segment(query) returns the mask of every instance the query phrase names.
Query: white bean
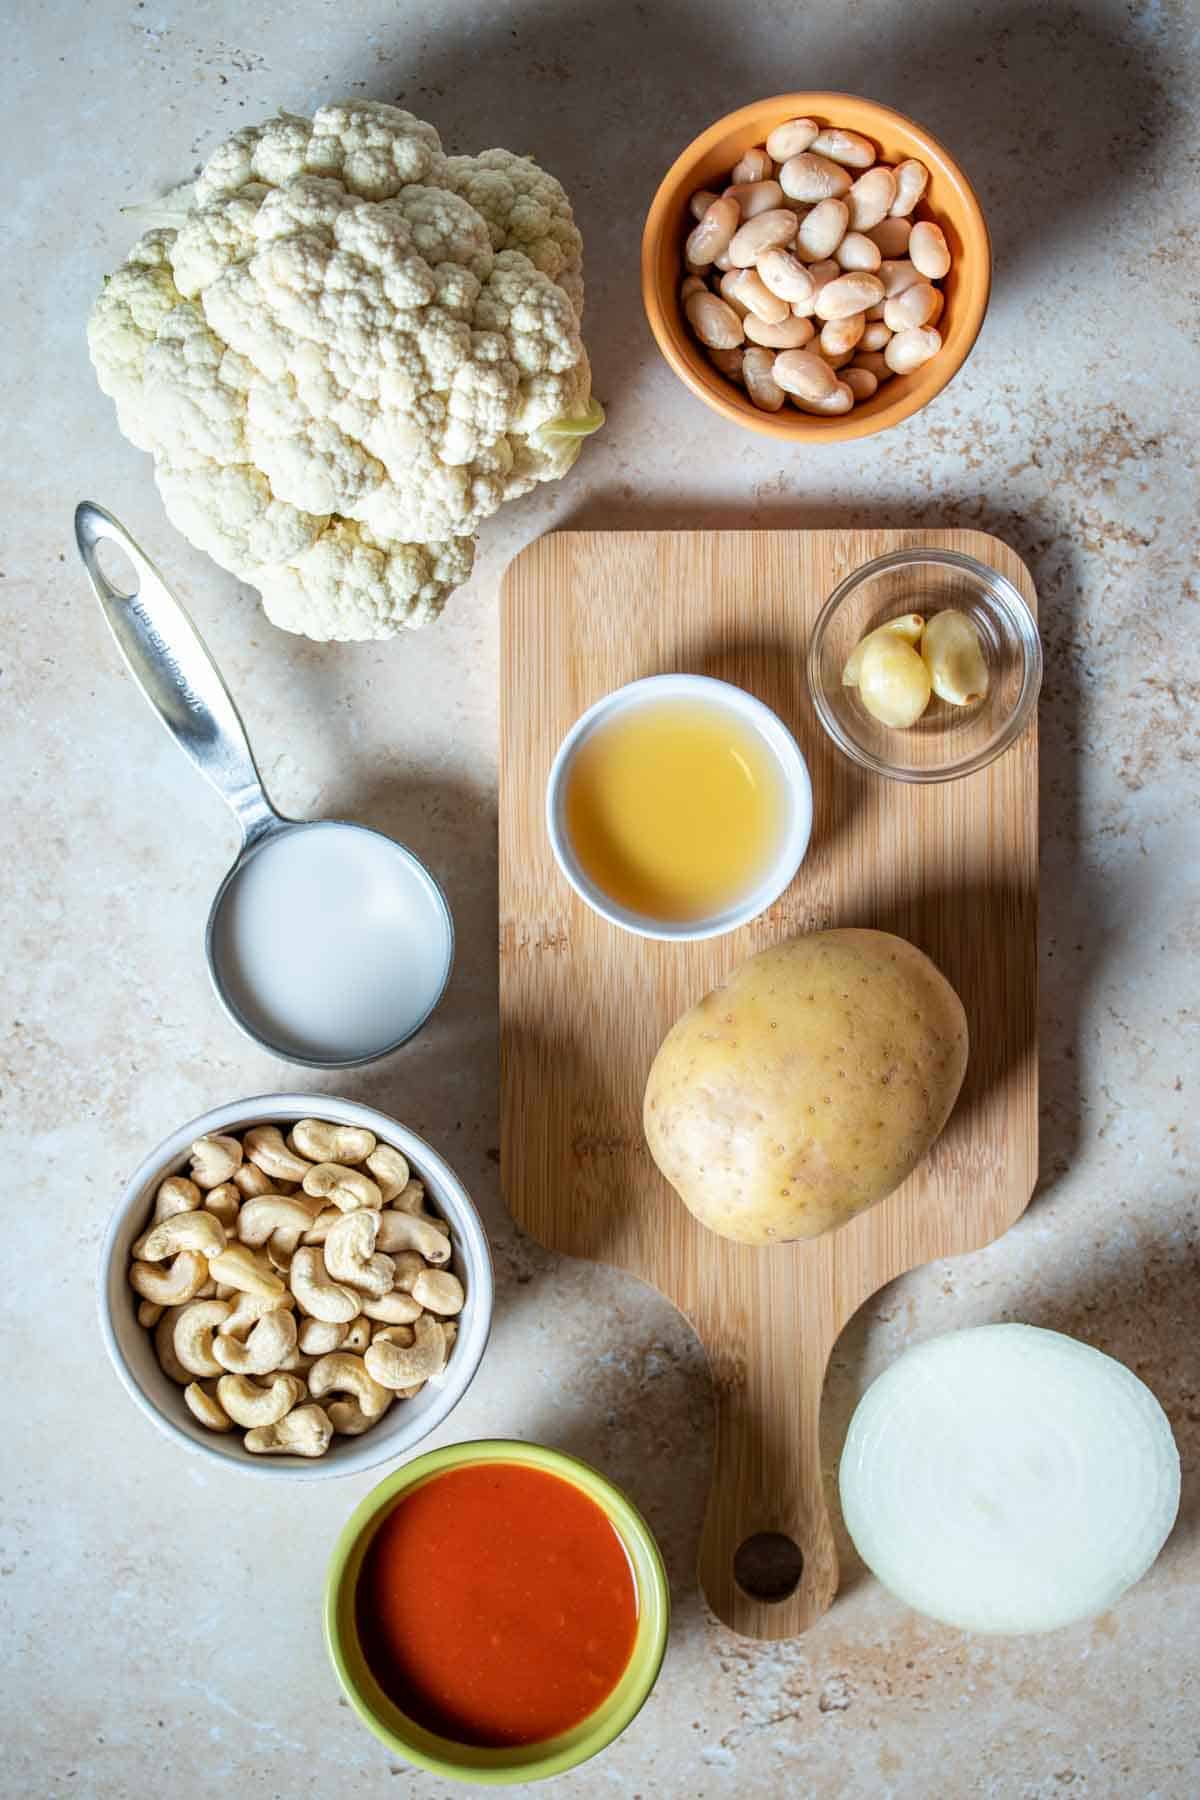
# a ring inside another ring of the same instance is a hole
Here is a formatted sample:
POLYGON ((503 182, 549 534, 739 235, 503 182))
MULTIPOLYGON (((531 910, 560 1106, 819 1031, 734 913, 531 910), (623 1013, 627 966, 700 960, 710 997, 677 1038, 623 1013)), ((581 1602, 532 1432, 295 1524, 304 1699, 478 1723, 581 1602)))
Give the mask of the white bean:
POLYGON ((880 384, 891 377, 893 372, 881 352, 864 352, 860 349, 851 366, 854 369, 865 370, 873 375, 880 384))
POLYGON ((747 220, 764 211, 781 207, 784 199, 783 190, 775 179, 754 182, 744 182, 729 186, 724 191, 723 197, 734 200, 739 206, 742 221, 747 220))
POLYGON ((886 301, 881 301, 875 306, 867 310, 866 316, 869 323, 874 322, 882 321, 886 303, 886 301))
POLYGON ((946 275, 950 267, 951 259, 944 235, 938 226, 928 221, 920 221, 913 226, 909 244, 909 258, 921 275, 931 280, 939 279, 946 275))
POLYGON ((938 292, 928 281, 920 281, 907 288, 900 294, 885 301, 884 322, 890 331, 896 333, 927 324, 936 309, 938 292))
POLYGON ((880 249, 869 236, 857 231, 849 230, 844 236, 834 254, 835 259, 843 270, 855 270, 874 272, 879 268, 882 259, 880 249))
POLYGON ((761 409, 772 412, 778 412, 785 402, 785 392, 774 379, 773 370, 775 358, 771 351, 765 348, 755 348, 746 351, 743 357, 743 374, 747 391, 753 403, 761 409))
POLYGON ((889 217, 870 229, 867 235, 877 244, 883 257, 891 259, 904 257, 908 244, 911 228, 911 222, 908 218, 889 217))
POLYGON ((850 387, 856 402, 870 398, 876 393, 879 384, 876 376, 867 369, 859 366, 852 366, 845 371, 843 378, 846 385, 850 387))
POLYGON ((945 294, 940 288, 934 287, 935 303, 934 308, 925 323, 930 326, 936 326, 941 318, 945 303, 945 294))
POLYGON ((690 325, 702 344, 711 349, 731 349, 742 343, 745 335, 741 321, 728 303, 711 293, 692 293, 685 303, 685 311, 690 325))
POLYGON ((863 312, 884 297, 883 285, 876 275, 864 272, 854 272, 841 275, 821 288, 816 300, 816 313, 822 320, 843 319, 857 312, 863 312))
POLYGON ((816 122, 806 117, 784 122, 773 129, 766 139, 766 152, 780 165, 793 156, 807 151, 819 134, 820 128, 816 122))
POLYGON ((730 178, 732 184, 751 183, 770 178, 774 172, 773 162, 766 150, 760 147, 753 147, 745 152, 733 168, 730 178))
POLYGON ((811 300, 815 297, 816 287, 809 269, 792 253, 780 246, 764 252, 756 261, 756 271, 769 291, 791 304, 811 300))
POLYGON ((721 277, 720 295, 743 319, 747 313, 753 313, 758 319, 770 323, 777 323, 791 316, 788 302, 771 293, 754 269, 733 269, 721 277))
POLYGON ((820 349, 822 354, 831 358, 849 357, 862 338, 866 326, 865 315, 856 312, 848 317, 828 320, 823 326, 820 335, 820 349))
POLYGON ((728 246, 730 261, 734 267, 750 268, 766 250, 790 244, 796 236, 798 222, 794 213, 784 207, 761 213, 741 226, 734 234, 728 246))
POLYGON ((720 272, 727 272, 732 266, 727 247, 714 257, 710 266, 720 272))
POLYGON ((743 351, 738 348, 723 349, 711 347, 708 352, 709 358, 716 368, 729 379, 741 384, 743 380, 742 366, 743 362, 743 351))
POLYGON ((792 404, 805 413, 828 416, 847 413, 854 404, 854 393, 845 382, 838 382, 833 393, 823 401, 812 402, 796 397, 792 397, 792 404))
POLYGON ((778 179, 785 194, 795 200, 813 203, 845 194, 851 185, 850 178, 838 164, 822 156, 809 153, 801 153, 788 159, 779 171, 778 179))
POLYGON ((914 159, 909 159, 897 165, 894 171, 896 183, 896 194, 891 207, 891 216, 896 217, 906 217, 911 213, 924 193, 928 182, 928 171, 922 163, 914 159))
POLYGON ((894 260, 883 259, 877 274, 882 284, 885 298, 893 298, 924 278, 908 259, 894 260))
POLYGON ((690 274, 682 281, 680 289, 680 301, 685 303, 692 293, 705 291, 706 285, 703 279, 697 275, 690 274))
POLYGON ((799 223, 796 239, 797 253, 802 260, 812 263, 831 258, 844 237, 849 217, 846 205, 840 199, 830 198, 817 204, 799 223))
POLYGON ((877 150, 870 140, 855 132, 836 128, 826 128, 813 140, 812 151, 837 163, 868 170, 876 161, 877 150))
POLYGON ((935 329, 924 327, 901 331, 892 337, 883 354, 885 361, 893 373, 901 374, 911 372, 932 358, 941 347, 941 336, 935 329))
POLYGON ((702 219, 709 206, 721 196, 716 192, 708 190, 698 190, 690 197, 689 206, 693 218, 697 221, 702 219))
POLYGON ((893 334, 884 321, 867 320, 860 343, 860 349, 867 351, 882 351, 893 334))
POLYGON ((869 169, 854 182, 846 197, 850 212, 850 221, 853 228, 863 232, 878 226, 887 215, 895 195, 895 178, 890 168, 880 165, 869 169))
POLYGON ((797 349, 809 343, 814 335, 814 327, 808 318, 791 315, 777 323, 766 322, 748 313, 744 321, 744 328, 747 339, 752 343, 773 349, 786 350, 797 349))
POLYGON ((773 372, 774 380, 789 396, 814 402, 829 398, 839 385, 830 366, 814 353, 803 350, 789 350, 776 357, 773 372))
POLYGON ((740 212, 736 201, 720 198, 712 202, 685 242, 685 255, 689 268, 702 269, 713 262, 716 256, 727 249, 740 224, 740 212))

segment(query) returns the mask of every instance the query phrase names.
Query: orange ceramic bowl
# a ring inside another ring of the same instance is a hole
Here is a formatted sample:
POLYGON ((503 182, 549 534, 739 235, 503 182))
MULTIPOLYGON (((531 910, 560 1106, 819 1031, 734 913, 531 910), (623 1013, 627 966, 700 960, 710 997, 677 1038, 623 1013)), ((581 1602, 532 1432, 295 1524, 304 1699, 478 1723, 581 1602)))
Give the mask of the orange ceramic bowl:
POLYGON ((872 435, 909 418, 937 396, 965 361, 979 333, 988 304, 991 275, 990 239, 979 203, 967 179, 940 143, 920 126, 880 103, 847 94, 813 91, 781 95, 748 105, 714 123, 682 152, 665 176, 649 209, 642 241, 641 276, 644 307, 657 343, 676 374, 704 403, 735 423, 765 435, 802 442, 840 441, 872 435), (689 197, 699 188, 723 189, 732 168, 746 150, 762 143, 776 125, 794 117, 811 117, 820 124, 852 129, 872 140, 887 163, 915 157, 929 169, 929 184, 915 215, 938 223, 946 237, 953 265, 942 283, 946 303, 938 327, 944 340, 939 353, 914 373, 890 377, 870 400, 857 403, 848 414, 826 418, 802 413, 786 404, 777 415, 757 409, 742 390, 717 371, 687 325, 678 294, 684 274, 683 245, 690 228, 689 197))

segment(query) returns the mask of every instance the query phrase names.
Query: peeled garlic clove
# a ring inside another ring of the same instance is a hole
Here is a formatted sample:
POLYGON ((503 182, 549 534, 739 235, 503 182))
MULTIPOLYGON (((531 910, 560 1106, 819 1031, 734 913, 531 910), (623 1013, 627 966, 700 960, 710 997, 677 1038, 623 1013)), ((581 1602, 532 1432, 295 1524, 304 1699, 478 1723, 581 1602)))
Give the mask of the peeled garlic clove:
POLYGON ((931 679, 923 659, 912 646, 896 633, 881 631, 866 639, 859 670, 858 691, 864 707, 875 718, 889 727, 904 729, 915 723, 925 711, 931 692, 931 679))
POLYGON ((978 632, 970 617, 958 610, 949 609, 933 615, 925 627, 921 642, 921 655, 928 672, 933 692, 941 699, 958 706, 969 705, 984 697, 988 691, 989 677, 978 632))
POLYGON ((852 652, 843 670, 842 681, 844 686, 852 687, 858 685, 860 667, 865 646, 872 638, 880 633, 893 633, 914 646, 918 644, 925 626, 924 616, 916 613, 909 613, 888 621, 862 639, 852 652))

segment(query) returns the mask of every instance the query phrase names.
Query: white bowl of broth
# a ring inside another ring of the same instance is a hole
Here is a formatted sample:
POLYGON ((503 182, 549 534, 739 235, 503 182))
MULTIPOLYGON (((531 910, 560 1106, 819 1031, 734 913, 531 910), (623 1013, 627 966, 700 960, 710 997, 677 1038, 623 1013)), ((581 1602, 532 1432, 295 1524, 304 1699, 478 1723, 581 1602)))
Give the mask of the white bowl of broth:
POLYGON ((807 764, 794 738, 773 711, 743 689, 709 677, 673 673, 641 679, 607 694, 584 713, 564 739, 555 758, 547 786, 547 828, 558 867, 580 898, 612 924, 646 938, 688 941, 720 935, 748 922, 777 900, 795 876, 807 851, 812 821, 812 791, 807 764))

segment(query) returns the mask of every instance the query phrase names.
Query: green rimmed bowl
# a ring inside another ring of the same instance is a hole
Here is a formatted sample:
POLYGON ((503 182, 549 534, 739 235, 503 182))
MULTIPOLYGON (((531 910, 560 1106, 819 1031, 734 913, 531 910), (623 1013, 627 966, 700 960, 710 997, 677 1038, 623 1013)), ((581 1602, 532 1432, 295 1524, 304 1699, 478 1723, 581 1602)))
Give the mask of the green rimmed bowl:
POLYGON ((413 1460, 380 1483, 358 1506, 338 1538, 327 1573, 324 1614, 326 1645, 344 1692, 363 1723, 398 1756, 443 1777, 482 1785, 503 1786, 543 1779, 578 1767, 611 1743, 635 1717, 654 1687, 665 1652, 669 1625, 669 1589, 659 1550, 647 1524, 621 1491, 585 1462, 550 1448, 512 1440, 482 1440, 444 1447, 413 1460), (491 1462, 514 1463, 536 1468, 572 1483, 599 1505, 623 1543, 633 1571, 638 1599, 638 1629, 631 1657, 617 1685, 597 1709, 573 1729, 540 1743, 492 1749, 460 1744, 432 1732, 404 1713, 386 1694, 372 1675, 359 1641, 355 1613, 356 1588, 363 1562, 377 1529, 399 1499, 435 1476, 466 1465, 491 1462))

